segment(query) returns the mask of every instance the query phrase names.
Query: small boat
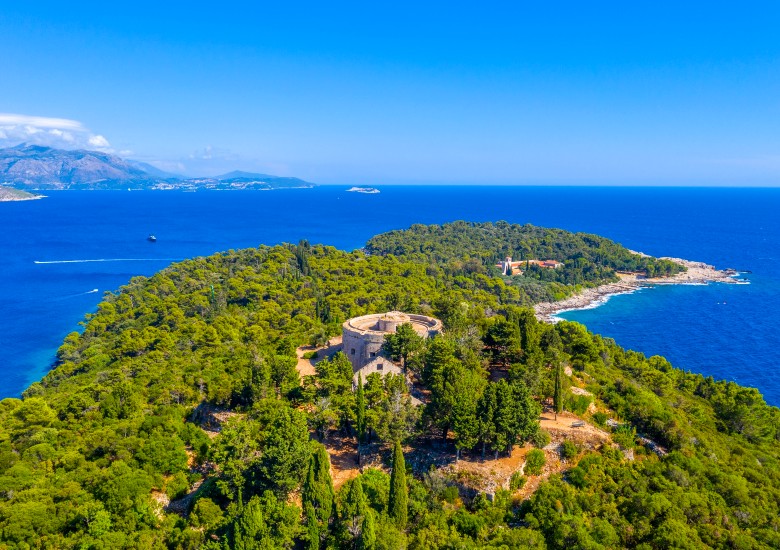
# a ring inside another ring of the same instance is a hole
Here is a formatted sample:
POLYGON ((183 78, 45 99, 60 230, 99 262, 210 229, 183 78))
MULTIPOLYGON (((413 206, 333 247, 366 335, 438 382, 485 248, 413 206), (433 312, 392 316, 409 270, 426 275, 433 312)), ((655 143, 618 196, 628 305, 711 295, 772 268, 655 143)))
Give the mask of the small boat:
POLYGON ((157 240, 156 236, 152 234, 148 236, 147 239, 150 242, 156 242, 157 240))

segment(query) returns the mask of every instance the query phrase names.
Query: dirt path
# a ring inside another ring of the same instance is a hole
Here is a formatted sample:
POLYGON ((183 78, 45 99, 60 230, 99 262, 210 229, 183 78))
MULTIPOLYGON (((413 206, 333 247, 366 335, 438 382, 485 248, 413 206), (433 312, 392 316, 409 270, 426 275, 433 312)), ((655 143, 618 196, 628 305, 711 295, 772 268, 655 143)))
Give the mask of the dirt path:
POLYGON ((589 442, 587 441, 603 442, 609 439, 609 435, 606 431, 602 430, 597 427, 583 421, 575 415, 567 412, 564 412, 557 415, 557 421, 553 412, 545 412, 540 418, 540 426, 551 434, 554 442, 558 437, 561 441, 564 439, 569 439, 580 442, 589 442))
POLYGON ((336 336, 329 340, 328 345, 320 347, 308 346, 302 346, 296 349, 296 353, 298 360, 296 368, 301 377, 315 375, 315 365, 320 361, 331 356, 336 352, 341 350, 342 336, 336 336), (305 353, 317 351, 317 357, 313 359, 304 359, 305 353))

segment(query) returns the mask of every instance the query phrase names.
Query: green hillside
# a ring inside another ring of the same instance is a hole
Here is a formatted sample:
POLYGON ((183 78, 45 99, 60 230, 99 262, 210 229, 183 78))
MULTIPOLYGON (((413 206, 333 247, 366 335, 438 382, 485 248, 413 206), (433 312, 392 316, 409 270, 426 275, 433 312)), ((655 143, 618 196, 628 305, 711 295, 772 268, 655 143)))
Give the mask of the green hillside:
MULTIPOLYGON (((757 391, 678 370, 662 358, 630 352, 574 323, 541 324, 525 306, 534 299, 513 281, 488 269, 493 259, 527 244, 527 254, 556 257, 583 281, 537 279, 539 288, 569 292, 577 284, 595 284, 634 259, 621 247, 601 238, 533 227, 459 223, 446 226, 417 227, 372 238, 365 254, 305 243, 234 251, 177 263, 149 278, 138 277, 105 300, 85 321, 83 333, 69 335, 59 350, 57 367, 19 399, 0 400, 0 548, 566 548, 780 548, 780 410, 767 406, 757 391), (432 315, 444 321, 446 334, 426 341, 391 342, 390 351, 408 354, 409 377, 372 375, 356 393, 352 391, 352 369, 343 353, 316 364, 316 376, 299 379, 295 347, 325 343, 349 317, 389 310, 432 315), (540 453, 528 452, 524 473, 489 495, 475 491, 467 478, 452 473, 457 455, 490 467, 520 445, 544 447, 550 438, 538 425, 539 412, 555 404, 610 432, 610 443, 589 449, 566 441, 558 451, 566 468, 548 477, 533 472, 540 453), (360 442, 364 459, 380 463, 334 489, 328 455, 336 441, 360 442), (539 481, 538 489, 525 501, 517 490, 539 481), (588 390, 578 395, 568 391, 570 385, 588 390), (415 406, 412 395, 422 396, 424 405, 415 406)), ((649 258, 631 269, 664 269, 665 264, 649 258)))

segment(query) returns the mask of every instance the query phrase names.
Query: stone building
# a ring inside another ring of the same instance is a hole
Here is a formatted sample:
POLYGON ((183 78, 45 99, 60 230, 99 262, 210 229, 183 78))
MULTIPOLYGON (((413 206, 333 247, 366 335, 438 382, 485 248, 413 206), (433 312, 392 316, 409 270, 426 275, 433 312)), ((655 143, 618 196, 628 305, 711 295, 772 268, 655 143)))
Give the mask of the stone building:
POLYGON ((502 270, 502 274, 506 276, 519 275, 523 275, 523 268, 526 268, 531 265, 535 265, 547 269, 557 269, 563 267, 564 264, 556 260, 541 260, 533 259, 517 261, 512 261, 511 257, 507 256, 505 260, 497 263, 495 266, 502 270))
POLYGON ((416 332, 426 338, 442 332, 442 321, 423 315, 409 314, 396 311, 368 315, 352 318, 342 324, 342 350, 352 363, 355 382, 359 372, 364 381, 371 372, 377 372, 383 375, 389 372, 401 373, 401 368, 381 353, 381 349, 386 335, 396 332, 397 328, 403 324, 410 323, 416 332))

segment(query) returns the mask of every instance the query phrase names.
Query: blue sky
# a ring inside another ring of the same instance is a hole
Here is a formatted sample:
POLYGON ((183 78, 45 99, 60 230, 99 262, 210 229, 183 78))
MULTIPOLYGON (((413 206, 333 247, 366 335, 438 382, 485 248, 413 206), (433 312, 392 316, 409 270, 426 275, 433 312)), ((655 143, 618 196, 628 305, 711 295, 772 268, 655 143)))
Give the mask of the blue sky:
POLYGON ((316 182, 371 185, 430 183, 665 185, 780 185, 780 4, 719 2, 479 3, 290 3, 214 3, 201 7, 188 3, 170 6, 159 3, 18 2, 0 9, 0 113, 0 145, 26 141, 109 150, 189 175, 212 175, 235 168, 296 176, 316 182))

